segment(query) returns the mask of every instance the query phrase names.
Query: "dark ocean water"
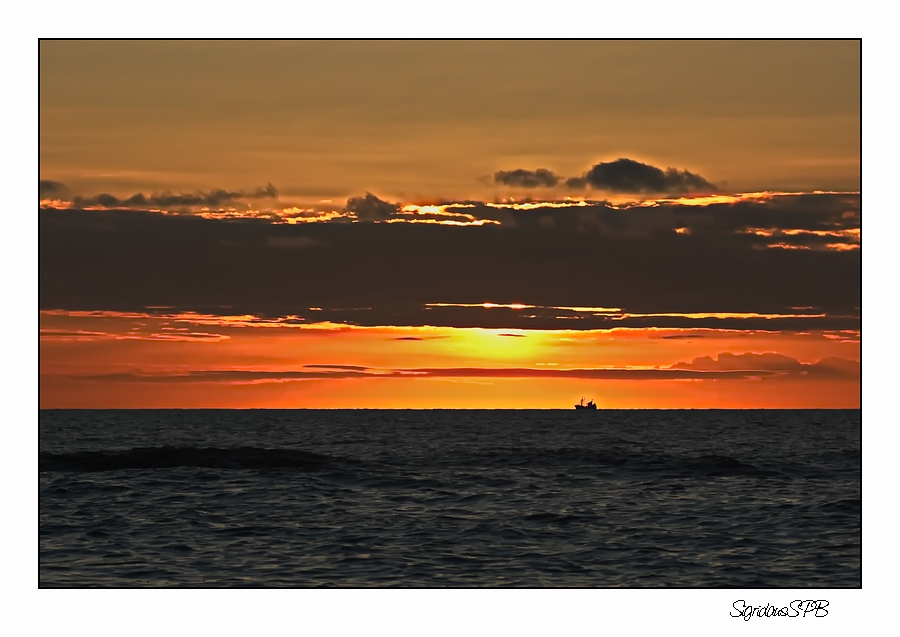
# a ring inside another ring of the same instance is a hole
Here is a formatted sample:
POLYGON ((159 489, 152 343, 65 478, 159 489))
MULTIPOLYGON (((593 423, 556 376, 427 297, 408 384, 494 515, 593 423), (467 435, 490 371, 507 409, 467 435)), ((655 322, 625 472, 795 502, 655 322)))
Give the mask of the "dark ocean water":
POLYGON ((861 418, 859 410, 787 411, 394 411, 153 410, 147 411, 40 411, 40 586, 292 586, 861 587, 861 418))

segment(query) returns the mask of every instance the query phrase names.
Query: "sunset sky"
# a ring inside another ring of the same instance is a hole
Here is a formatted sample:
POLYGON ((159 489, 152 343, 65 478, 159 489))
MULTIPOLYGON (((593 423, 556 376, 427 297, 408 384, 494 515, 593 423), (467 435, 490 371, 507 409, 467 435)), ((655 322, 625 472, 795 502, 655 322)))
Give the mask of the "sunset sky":
POLYGON ((40 45, 40 167, 39 202, 40 407, 569 408, 582 397, 612 408, 859 407, 861 314, 860 41, 44 41, 40 45))

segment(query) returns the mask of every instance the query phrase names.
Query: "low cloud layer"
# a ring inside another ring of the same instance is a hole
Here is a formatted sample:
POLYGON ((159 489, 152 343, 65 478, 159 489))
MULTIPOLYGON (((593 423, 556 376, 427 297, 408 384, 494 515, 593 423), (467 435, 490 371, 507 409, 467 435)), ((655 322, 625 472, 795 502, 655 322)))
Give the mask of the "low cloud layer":
MULTIPOLYGON (((214 189, 208 192, 183 193, 179 194, 169 192, 147 196, 140 192, 123 199, 105 193, 90 197, 75 196, 73 204, 77 207, 131 208, 135 209, 152 208, 178 208, 204 206, 219 206, 245 200, 278 198, 278 190, 271 183, 251 191, 228 191, 221 189, 214 189)), ((59 182, 39 181, 40 196, 42 199, 62 196, 68 193, 68 188, 59 182)))
POLYGON ((560 177, 546 169, 541 168, 533 171, 522 169, 518 169, 510 171, 499 171, 495 173, 494 178, 495 183, 511 186, 530 188, 541 187, 552 187, 557 185, 560 181, 560 177))
POLYGON ((680 363, 668 368, 641 369, 629 368, 582 368, 578 369, 457 367, 449 368, 379 369, 345 365, 306 365, 304 370, 266 371, 226 370, 200 370, 184 372, 158 373, 132 372, 73 376, 72 378, 90 381, 156 383, 250 383, 334 379, 356 379, 365 378, 392 379, 416 377, 441 378, 558 378, 600 380, 664 381, 669 380, 742 380, 752 378, 771 379, 829 377, 836 379, 853 379, 859 377, 860 362, 836 358, 828 358, 812 364, 801 363, 795 359, 775 354, 748 354, 734 355, 724 353, 719 355, 718 360, 707 357, 695 359, 693 363, 680 363), (734 359, 740 360, 736 366, 734 359))

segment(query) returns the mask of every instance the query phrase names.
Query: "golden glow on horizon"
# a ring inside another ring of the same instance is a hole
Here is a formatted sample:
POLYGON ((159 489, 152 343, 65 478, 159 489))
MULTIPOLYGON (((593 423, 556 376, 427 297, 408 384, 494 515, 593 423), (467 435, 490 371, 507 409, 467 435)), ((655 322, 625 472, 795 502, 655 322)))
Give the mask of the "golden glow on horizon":
POLYGON ((812 250, 811 246, 803 245, 799 245, 783 243, 777 243, 773 244, 767 244, 763 247, 770 249, 799 250, 812 250))
POLYGON ((861 240, 861 228, 854 228, 835 230, 782 229, 776 228, 756 228, 752 227, 737 231, 744 234, 753 234, 757 236, 769 237, 778 236, 812 236, 823 237, 846 238, 858 242, 861 240))
POLYGON ((550 306, 550 309, 568 310, 576 312, 601 313, 618 313, 622 311, 621 308, 594 307, 586 306, 550 306))
POLYGON ((817 191, 807 192, 767 191, 732 194, 708 194, 692 196, 685 196, 674 198, 656 198, 641 200, 629 199, 626 195, 615 198, 613 202, 626 208, 637 206, 642 207, 646 206, 653 207, 665 204, 672 204, 684 206, 706 206, 720 204, 732 204, 747 201, 754 201, 761 202, 770 200, 776 197, 786 197, 808 195, 860 195, 860 191, 817 191))
POLYGON ((477 219, 470 221, 442 220, 432 219, 418 219, 392 218, 383 221, 386 223, 409 223, 432 224, 458 226, 481 226, 487 224, 491 224, 500 225, 500 221, 488 219, 477 219))
POLYGON ((404 206, 400 209, 403 213, 440 215, 455 216, 466 216, 473 220, 476 218, 468 213, 447 212, 447 208, 451 207, 456 208, 475 208, 474 204, 453 204, 431 205, 421 205, 409 204, 404 206))
POLYGON ((320 223, 332 221, 338 219, 349 218, 350 214, 337 211, 333 211, 325 212, 312 209, 301 209, 296 207, 284 208, 277 223, 292 224, 290 225, 305 223, 320 223))
POLYGON ((632 373, 651 373, 706 356, 714 360, 722 354, 775 353, 807 365, 830 358, 859 361, 859 330, 791 332, 748 330, 621 328, 598 330, 538 330, 424 327, 362 327, 321 323, 305 325, 245 316, 221 317, 190 313, 55 312, 41 312, 40 368, 41 407, 168 406, 305 407, 566 407, 581 395, 595 395, 604 407, 674 407, 859 406, 859 377, 839 376, 804 377, 785 371, 765 379, 630 379, 632 373), (622 379, 585 378, 581 370, 624 370, 622 379), (88 376, 99 376, 98 380, 79 380, 88 376))
POLYGON ((464 304, 448 303, 429 303, 424 305, 427 307, 459 307, 474 308, 479 307, 488 309, 493 308, 503 308, 519 310, 524 309, 529 309, 539 307, 537 306, 517 303, 509 304, 502 304, 487 302, 483 303, 464 304))
POLYGON ((562 201, 528 202, 518 203, 507 203, 503 202, 499 203, 485 203, 485 206, 500 209, 527 210, 531 210, 547 208, 559 208, 588 207, 601 202, 589 202, 585 200, 564 200, 562 201))
POLYGON ((858 250, 862 247, 857 243, 829 243, 822 246, 814 246, 790 244, 781 242, 773 244, 767 244, 763 246, 753 246, 758 247, 779 249, 792 250, 806 250, 839 251, 847 251, 858 250))

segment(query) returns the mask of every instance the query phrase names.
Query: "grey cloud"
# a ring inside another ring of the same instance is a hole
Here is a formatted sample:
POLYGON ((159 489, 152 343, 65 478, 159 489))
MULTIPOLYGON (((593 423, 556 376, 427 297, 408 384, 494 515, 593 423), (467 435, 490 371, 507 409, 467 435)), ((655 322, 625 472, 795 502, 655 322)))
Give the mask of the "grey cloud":
POLYGON ((355 197, 348 199, 345 209, 345 211, 354 213, 360 221, 379 221, 389 219, 395 216, 401 207, 397 204, 390 203, 380 199, 368 191, 364 197, 355 197))
POLYGON ((804 375, 844 377, 858 377, 860 373, 860 362, 834 357, 827 357, 815 363, 803 363, 793 358, 775 353, 751 353, 735 354, 723 352, 716 358, 707 356, 696 358, 690 363, 678 362, 670 368, 702 372, 743 372, 750 373, 757 372, 786 374, 795 376, 804 375))
POLYGON ((551 171, 546 169, 541 168, 533 171, 522 169, 518 169, 511 171, 499 171, 495 173, 494 178, 495 183, 500 183, 505 185, 530 188, 539 187, 551 187, 557 185, 561 179, 551 171))
MULTIPOLYGON (((715 186, 699 175, 688 171, 672 168, 662 169, 626 158, 621 158, 611 162, 600 163, 592 167, 583 177, 587 184, 597 189, 626 193, 682 193, 714 190, 715 186)), ((584 187, 576 178, 569 180, 571 187, 584 187)))
POLYGON ((834 357, 827 357, 814 364, 809 366, 809 372, 818 375, 836 376, 847 377, 859 377, 861 373, 861 362, 834 357))
POLYGON ((790 357, 774 353, 746 353, 738 355, 725 352, 719 354, 717 359, 707 356, 696 358, 690 363, 680 362, 672 366, 675 369, 686 369, 704 371, 725 371, 754 370, 787 371, 799 371, 803 365, 798 361, 790 357))
POLYGON ((104 193, 90 198, 76 197, 74 203, 79 206, 101 206, 109 208, 118 207, 132 208, 153 207, 165 208, 174 207, 205 206, 216 206, 243 199, 253 199, 274 198, 278 197, 278 190, 270 183, 265 187, 256 189, 252 191, 228 191, 221 189, 215 189, 208 192, 199 191, 195 193, 185 194, 164 193, 147 196, 139 192, 126 199, 120 199, 110 194, 104 193))
POLYGON ((51 197, 58 197, 67 195, 69 191, 68 187, 61 183, 56 181, 46 180, 39 180, 39 198, 43 199, 51 197))

